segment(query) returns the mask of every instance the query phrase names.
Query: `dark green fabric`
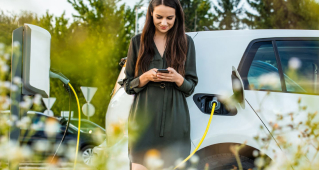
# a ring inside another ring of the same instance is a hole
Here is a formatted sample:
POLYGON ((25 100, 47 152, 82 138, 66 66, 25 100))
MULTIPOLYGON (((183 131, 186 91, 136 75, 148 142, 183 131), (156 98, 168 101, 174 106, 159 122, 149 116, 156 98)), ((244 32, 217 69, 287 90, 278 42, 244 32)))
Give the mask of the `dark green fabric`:
MULTIPOLYGON (((134 94, 134 100, 130 110, 128 122, 129 148, 129 155, 131 162, 145 165, 144 158, 145 153, 151 149, 155 149, 159 151, 164 162, 165 167, 173 166, 175 161, 179 158, 184 159, 190 154, 191 145, 190 136, 190 118, 186 98, 192 94, 198 82, 198 78, 196 72, 196 60, 194 43, 191 37, 187 35, 188 45, 187 59, 185 65, 185 78, 183 83, 179 88, 176 83, 168 82, 164 82, 165 86, 159 82, 150 82, 145 86, 138 88, 139 82, 139 77, 134 78, 135 68, 139 50, 140 42, 140 34, 132 38, 128 52, 125 72, 126 76, 124 80, 124 88, 127 94, 134 94)), ((165 51, 162 59, 156 47, 155 42, 153 42, 153 46, 156 52, 149 66, 149 69, 155 68, 160 69, 168 68, 165 58, 165 51)), ((143 73, 139 70, 139 76, 143 73)))

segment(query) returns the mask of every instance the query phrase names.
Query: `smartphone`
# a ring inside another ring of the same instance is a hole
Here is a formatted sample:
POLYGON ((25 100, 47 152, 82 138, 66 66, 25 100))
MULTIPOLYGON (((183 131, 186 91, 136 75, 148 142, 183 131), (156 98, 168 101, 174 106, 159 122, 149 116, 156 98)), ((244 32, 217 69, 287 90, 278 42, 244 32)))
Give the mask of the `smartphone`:
POLYGON ((166 69, 158 69, 157 72, 162 73, 168 73, 170 72, 166 69))

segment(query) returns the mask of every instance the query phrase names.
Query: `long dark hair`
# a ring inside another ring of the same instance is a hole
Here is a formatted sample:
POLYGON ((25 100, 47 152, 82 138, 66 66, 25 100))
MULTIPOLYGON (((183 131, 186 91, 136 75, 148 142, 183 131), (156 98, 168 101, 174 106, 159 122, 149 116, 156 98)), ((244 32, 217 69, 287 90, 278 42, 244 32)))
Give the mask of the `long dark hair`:
POLYGON ((176 15, 174 26, 167 32, 166 43, 165 58, 166 56, 167 66, 174 68, 177 72, 183 76, 185 75, 184 65, 186 60, 187 50, 188 49, 187 44, 187 38, 185 32, 184 12, 180 3, 179 0, 151 0, 147 12, 145 25, 143 31, 141 35, 139 52, 136 64, 135 73, 135 77, 139 76, 138 75, 138 71, 140 68, 143 73, 148 71, 148 67, 154 56, 155 52, 153 44, 155 32, 155 27, 151 13, 153 13, 155 7, 161 5, 167 6, 175 9, 176 15))

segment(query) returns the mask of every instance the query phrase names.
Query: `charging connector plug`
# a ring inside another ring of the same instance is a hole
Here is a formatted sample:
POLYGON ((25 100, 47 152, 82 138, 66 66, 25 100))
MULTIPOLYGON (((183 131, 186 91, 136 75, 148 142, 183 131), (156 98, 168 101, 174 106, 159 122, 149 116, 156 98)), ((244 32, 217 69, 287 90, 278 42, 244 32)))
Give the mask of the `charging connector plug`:
POLYGON ((56 78, 60 80, 65 84, 68 85, 68 83, 71 81, 61 73, 56 71, 52 69, 50 71, 50 78, 56 78))
POLYGON ((211 110, 214 103, 216 104, 215 109, 215 110, 219 110, 221 106, 220 102, 217 100, 217 97, 213 97, 213 100, 209 102, 209 107, 211 110))

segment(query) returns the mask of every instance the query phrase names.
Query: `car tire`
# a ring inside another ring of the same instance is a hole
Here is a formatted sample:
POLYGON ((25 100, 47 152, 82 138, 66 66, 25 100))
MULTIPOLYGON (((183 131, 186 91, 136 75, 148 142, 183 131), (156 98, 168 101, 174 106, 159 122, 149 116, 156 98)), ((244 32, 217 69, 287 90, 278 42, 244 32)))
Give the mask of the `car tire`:
POLYGON ((93 154, 93 148, 96 146, 92 145, 88 145, 84 146, 81 150, 81 156, 83 163, 89 166, 91 166, 92 162, 93 154))
MULTIPOLYGON (((230 153, 226 153, 224 154, 218 154, 207 156, 203 158, 200 159, 198 164, 197 169, 202 170, 206 169, 205 168, 205 165, 208 164, 209 168, 209 170, 227 170, 234 169, 234 167, 237 167, 238 170, 238 165, 236 159, 234 155, 230 153)), ((240 159, 243 169, 243 170, 247 170, 252 169, 255 167, 254 164, 254 160, 251 159, 247 157, 240 155, 240 159)))

